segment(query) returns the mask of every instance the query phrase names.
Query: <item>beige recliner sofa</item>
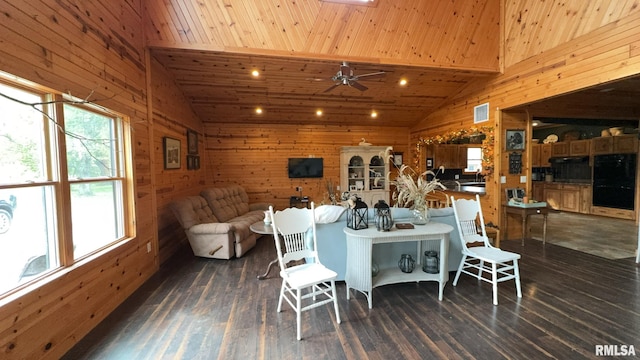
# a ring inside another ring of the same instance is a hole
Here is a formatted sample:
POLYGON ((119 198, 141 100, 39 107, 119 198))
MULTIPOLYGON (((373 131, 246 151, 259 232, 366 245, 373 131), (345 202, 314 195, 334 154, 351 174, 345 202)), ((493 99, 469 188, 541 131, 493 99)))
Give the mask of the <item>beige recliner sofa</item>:
POLYGON ((264 211, 268 209, 270 204, 266 203, 249 204, 249 198, 244 188, 238 185, 225 187, 205 189, 197 196, 191 196, 176 200, 171 205, 172 210, 185 231, 194 255, 202 257, 224 259, 243 256, 246 252, 255 246, 258 235, 252 232, 249 228, 251 224, 264 219, 264 211))

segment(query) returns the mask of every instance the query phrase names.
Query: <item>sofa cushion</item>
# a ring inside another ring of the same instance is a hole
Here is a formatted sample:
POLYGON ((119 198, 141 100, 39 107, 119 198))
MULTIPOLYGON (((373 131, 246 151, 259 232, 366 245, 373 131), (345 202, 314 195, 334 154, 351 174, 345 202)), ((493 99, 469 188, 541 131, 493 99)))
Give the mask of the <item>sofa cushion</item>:
POLYGON ((197 224, 206 223, 219 222, 208 205, 207 201, 202 196, 190 196, 171 202, 171 208, 183 228, 188 229, 197 224))
POLYGON ((229 220, 228 223, 234 227, 236 236, 235 242, 239 242, 246 238, 250 237, 253 233, 250 229, 250 225, 256 222, 262 221, 264 218, 264 212, 260 210, 256 210, 244 214, 229 220))
POLYGON ((232 219, 249 212, 249 199, 243 187, 237 185, 221 188, 212 188, 203 190, 201 194, 206 200, 208 202, 213 213, 220 222, 227 222, 232 219))

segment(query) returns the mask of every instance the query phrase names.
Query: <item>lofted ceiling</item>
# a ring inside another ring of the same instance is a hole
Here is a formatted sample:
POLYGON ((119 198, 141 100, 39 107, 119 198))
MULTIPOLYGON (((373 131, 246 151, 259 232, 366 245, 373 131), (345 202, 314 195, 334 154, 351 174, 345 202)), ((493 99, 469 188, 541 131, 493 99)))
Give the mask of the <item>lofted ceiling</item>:
MULTIPOLYGON (((359 82, 369 88, 365 92, 343 84, 325 93, 334 83, 331 79, 340 68, 340 61, 317 59, 307 59, 200 51, 168 49, 153 49, 153 55, 174 77, 183 94, 189 99, 194 110, 205 123, 288 124, 374 125, 412 127, 444 103, 448 97, 455 94, 472 81, 485 79, 492 74, 458 70, 351 62, 349 64, 356 75, 384 71, 386 75, 369 79, 364 77, 359 82), (407 86, 400 86, 399 81, 404 78, 408 81, 407 86), (253 69, 261 72, 257 78, 251 75, 253 69), (256 107, 262 108, 263 114, 256 114, 256 107), (370 117, 373 110, 378 114, 376 118, 370 117), (315 115, 318 109, 322 110, 322 116, 315 115)), ((557 117, 595 119, 640 119, 640 77, 634 77, 517 107, 509 110, 528 111, 533 117, 557 117)))
MULTIPOLYGON (((146 17, 145 38, 153 56, 170 72, 197 114, 205 122, 366 125, 370 124, 413 127, 474 81, 482 81, 498 74, 501 62, 506 68, 638 11, 637 0, 619 0, 605 3, 574 0, 558 2, 533 1, 509 2, 494 0, 457 1, 396 0, 375 1, 375 6, 360 6, 313 0, 242 0, 226 1, 171 0, 145 2, 146 17), (348 61, 356 74, 385 71, 387 76, 361 81, 369 89, 363 92, 347 86, 341 86, 328 93, 323 91, 333 84, 329 79, 338 71, 342 61, 348 61), (262 72, 259 78, 253 78, 250 73, 254 68, 262 72), (408 86, 400 87, 397 82, 405 76, 408 86), (499 43, 501 28, 504 32, 501 54, 499 43), (254 112, 259 105, 265 111, 259 115, 254 112), (319 108, 324 112, 320 118, 314 114, 319 108), (378 118, 370 118, 371 111, 377 111, 378 118)), ((539 116, 612 116, 617 118, 638 117, 638 84, 630 83, 625 90, 590 89, 519 107, 539 116)))
POLYGON ((368 88, 365 92, 344 84, 330 91, 324 92, 335 83, 331 79, 340 69, 341 62, 333 60, 292 58, 215 52, 168 49, 153 49, 153 56, 174 76, 176 83, 189 100, 195 112, 204 122, 301 124, 382 125, 411 127, 437 108, 451 95, 456 93, 471 81, 489 76, 489 72, 476 72, 449 69, 439 70, 431 68, 352 62, 348 63, 356 76, 375 72, 386 72, 383 76, 361 78, 358 82, 368 88), (256 78, 250 73, 256 69, 261 74, 256 78), (407 86, 399 85, 401 79, 407 79, 407 86), (263 110, 262 114, 255 113, 258 106, 263 110), (371 112, 377 112, 377 117, 372 119, 371 112), (317 110, 323 111, 321 116, 316 115, 317 110))

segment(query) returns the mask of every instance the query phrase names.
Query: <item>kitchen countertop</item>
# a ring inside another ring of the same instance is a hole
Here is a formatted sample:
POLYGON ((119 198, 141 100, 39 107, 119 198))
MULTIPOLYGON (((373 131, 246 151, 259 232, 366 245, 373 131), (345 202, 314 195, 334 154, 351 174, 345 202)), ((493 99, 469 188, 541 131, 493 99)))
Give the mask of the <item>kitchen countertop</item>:
POLYGON ((486 190, 485 187, 473 186, 462 186, 458 187, 448 188, 447 191, 454 192, 469 193, 481 195, 481 196, 486 194, 486 190))
POLYGON ((533 181, 532 184, 561 184, 582 185, 592 185, 591 181, 589 180, 560 180, 551 182, 541 181, 533 181))
POLYGON ((486 194, 485 183, 468 182, 468 185, 462 181, 459 186, 456 182, 445 181, 447 182, 443 184, 447 187, 447 191, 453 192, 468 193, 475 194, 484 195, 486 194))

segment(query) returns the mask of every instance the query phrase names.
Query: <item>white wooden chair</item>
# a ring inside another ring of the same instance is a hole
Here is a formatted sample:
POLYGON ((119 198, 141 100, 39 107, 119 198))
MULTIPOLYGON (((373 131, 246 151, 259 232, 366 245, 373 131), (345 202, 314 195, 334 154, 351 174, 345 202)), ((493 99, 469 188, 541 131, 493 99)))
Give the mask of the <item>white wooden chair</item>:
POLYGON ((518 298, 522 297, 518 261, 520 254, 505 251, 492 246, 489 242, 486 232, 479 196, 476 194, 476 200, 461 199, 457 200, 451 195, 452 206, 457 223, 462 246, 463 257, 461 261, 452 285, 456 286, 461 273, 465 273, 492 284, 493 290, 493 304, 498 305, 497 283, 514 279, 518 298), (468 243, 480 243, 480 246, 467 247, 468 243), (480 226, 480 232, 477 226, 478 222, 480 226))
POLYGON ((283 279, 278 303, 277 312, 281 311, 283 299, 296 311, 297 325, 297 339, 301 340, 301 313, 333 301, 337 324, 341 322, 339 312, 335 284, 337 273, 323 266, 318 259, 317 252, 315 216, 315 205, 311 202, 311 209, 290 208, 274 213, 273 207, 269 207, 280 269, 280 275, 283 279), (287 265, 294 261, 293 265, 287 265))

